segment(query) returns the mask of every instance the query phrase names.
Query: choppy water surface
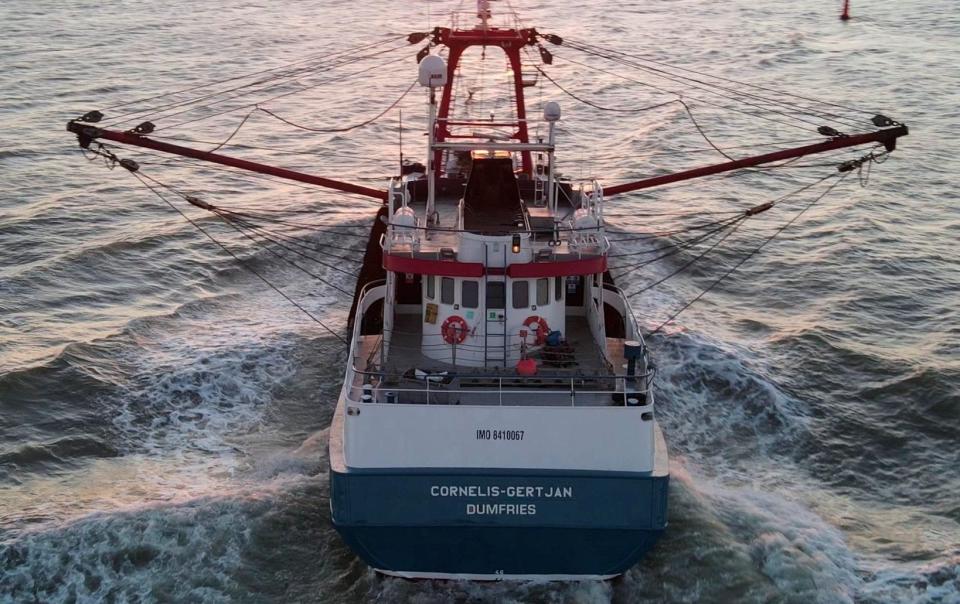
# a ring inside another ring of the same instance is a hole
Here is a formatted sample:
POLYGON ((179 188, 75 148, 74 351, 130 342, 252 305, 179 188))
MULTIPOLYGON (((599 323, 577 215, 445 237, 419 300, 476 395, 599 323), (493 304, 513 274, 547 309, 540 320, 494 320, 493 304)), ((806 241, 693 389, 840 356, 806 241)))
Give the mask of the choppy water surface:
MULTIPOLYGON (((67 118, 141 96, 280 64, 319 50, 345 48, 435 25, 446 4, 367 2, 254 3, 237 0, 103 3, 7 0, 0 8, 0 124, 0 512, 0 601, 240 601, 545 601, 960 602, 960 270, 955 246, 960 227, 956 184, 960 134, 956 65, 960 62, 960 14, 951 0, 854 1, 854 21, 841 25, 832 2, 530 2, 518 8, 540 29, 890 114, 910 125, 912 133, 864 189, 851 178, 726 283, 651 340, 661 372, 659 413, 672 450, 671 528, 655 552, 621 579, 609 583, 488 585, 404 581, 377 577, 340 543, 329 522, 325 446, 345 354, 338 342, 257 281, 125 173, 86 162, 62 127, 67 118)), ((601 114, 546 88, 530 104, 557 97, 565 105, 560 170, 610 182, 714 158, 648 154, 704 145, 683 114, 670 107, 638 115, 601 114)), ((232 142, 287 148, 301 155, 233 148, 233 153, 380 186, 396 166, 395 117, 350 134, 305 134, 258 114, 232 142)), ((364 224, 376 204, 132 153, 151 174, 232 208, 315 209, 326 224, 364 224)), ((662 231, 667 220, 636 217, 639 212, 743 209, 824 173, 799 171, 772 178, 756 173, 622 197, 610 205, 611 225, 624 232, 662 231)), ((277 107, 309 123, 344 124, 375 114, 398 95, 414 76, 413 46, 407 60, 288 99, 277 107)), ((656 325, 801 206, 795 205, 732 236, 723 252, 633 302, 646 325, 656 325)), ((348 301, 256 249, 203 213, 190 212, 313 312, 343 330, 348 301)), ((610 107, 649 101, 651 92, 559 60, 585 58, 560 47, 551 74, 610 107)), ((775 125, 724 121, 706 111, 703 126, 725 145, 810 137, 775 125)), ((167 132, 204 140, 223 141, 243 116, 243 111, 167 132)), ((420 149, 423 108, 419 93, 403 101, 408 157, 420 149)), ((673 271, 692 256, 679 255, 619 280, 630 289, 673 271)), ((315 238, 349 247, 363 239, 326 232, 315 238)), ((333 283, 351 290, 349 275, 320 270, 333 283)), ((626 243, 628 252, 668 242, 664 239, 626 243)))

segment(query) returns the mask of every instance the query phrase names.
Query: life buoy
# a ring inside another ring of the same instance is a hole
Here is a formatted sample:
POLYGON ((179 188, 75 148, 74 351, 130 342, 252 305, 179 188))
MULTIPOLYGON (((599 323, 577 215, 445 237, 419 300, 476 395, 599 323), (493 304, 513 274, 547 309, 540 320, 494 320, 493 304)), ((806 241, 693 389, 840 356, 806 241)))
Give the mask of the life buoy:
POLYGON ((545 342, 550 330, 547 321, 542 317, 535 315, 529 317, 524 321, 523 325, 534 332, 535 340, 536 345, 541 345, 545 342))
POLYGON ((467 337, 469 331, 469 327, 466 321, 461 317, 456 315, 452 315, 445 320, 441 327, 441 333, 445 341, 450 344, 459 344, 464 342, 467 337))

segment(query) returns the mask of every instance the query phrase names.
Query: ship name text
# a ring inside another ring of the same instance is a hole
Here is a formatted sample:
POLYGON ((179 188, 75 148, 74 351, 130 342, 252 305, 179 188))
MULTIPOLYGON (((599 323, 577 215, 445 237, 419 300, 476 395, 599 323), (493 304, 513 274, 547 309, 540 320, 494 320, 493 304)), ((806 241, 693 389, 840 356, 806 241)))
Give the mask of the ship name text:
POLYGON ((432 497, 476 497, 480 498, 491 497, 526 498, 545 498, 549 499, 564 498, 573 498, 573 486, 528 486, 470 485, 432 485, 429 490, 432 497))
MULTIPOLYGON (((476 498, 550 499, 573 499, 573 487, 561 485, 545 486, 524 486, 511 485, 507 486, 493 485, 431 485, 430 490, 431 497, 476 498)), ((537 503, 485 503, 465 503, 465 513, 469 516, 481 516, 512 515, 531 516, 537 514, 537 503)))

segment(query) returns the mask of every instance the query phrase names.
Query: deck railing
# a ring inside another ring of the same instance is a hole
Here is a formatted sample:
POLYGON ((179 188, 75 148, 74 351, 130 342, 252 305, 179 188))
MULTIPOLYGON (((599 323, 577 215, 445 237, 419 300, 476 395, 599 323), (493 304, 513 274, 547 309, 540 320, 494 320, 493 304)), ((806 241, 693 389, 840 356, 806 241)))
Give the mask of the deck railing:
MULTIPOLYGON (((366 284, 360 294, 345 382, 345 393, 352 402, 364 402, 364 395, 369 395, 369 403, 471 404, 457 400, 444 403, 439 399, 462 394, 462 398, 490 400, 486 404, 504 405, 504 398, 521 397, 548 397, 550 406, 561 406, 557 403, 568 398, 570 406, 576 406, 578 395, 583 403, 597 405, 598 398, 609 397, 612 405, 646 407, 653 402, 652 387, 657 369, 648 362, 646 347, 642 348, 635 375, 613 373, 580 373, 557 369, 548 369, 534 376, 465 370, 423 372, 419 375, 395 374, 386 371, 369 369, 383 343, 383 338, 366 354, 364 370, 357 366, 362 340, 361 329, 365 312, 386 294, 385 281, 379 280, 366 284), (444 387, 455 382, 457 389, 451 390, 444 387)), ((624 297, 623 304, 626 312, 627 336, 642 341, 635 315, 624 297)), ((604 289, 623 297, 623 291, 611 284, 604 284, 604 289)))
POLYGON ((578 395, 582 404, 599 407, 605 397, 609 399, 608 406, 648 407, 652 402, 652 386, 655 376, 655 369, 636 376, 622 375, 518 376, 514 375, 446 372, 428 374, 421 378, 412 378, 406 375, 354 370, 350 371, 352 379, 346 395, 353 402, 387 404, 452 404, 470 406, 470 399, 486 401, 472 404, 491 405, 506 406, 528 406, 531 398, 543 398, 542 406, 578 406, 578 395), (511 403, 512 396, 528 400, 528 405, 511 403), (401 381, 416 382, 417 385, 404 386, 401 381))

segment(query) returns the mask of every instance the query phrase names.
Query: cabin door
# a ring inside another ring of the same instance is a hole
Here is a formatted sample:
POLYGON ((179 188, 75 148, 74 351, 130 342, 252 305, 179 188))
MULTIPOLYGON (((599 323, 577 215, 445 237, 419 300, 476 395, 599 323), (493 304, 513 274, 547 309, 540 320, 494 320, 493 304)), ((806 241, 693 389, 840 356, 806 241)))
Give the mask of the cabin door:
POLYGON ((485 320, 485 336, 484 340, 485 352, 485 366, 505 366, 505 357, 506 292, 504 280, 493 280, 488 278, 486 283, 484 316, 485 320))

